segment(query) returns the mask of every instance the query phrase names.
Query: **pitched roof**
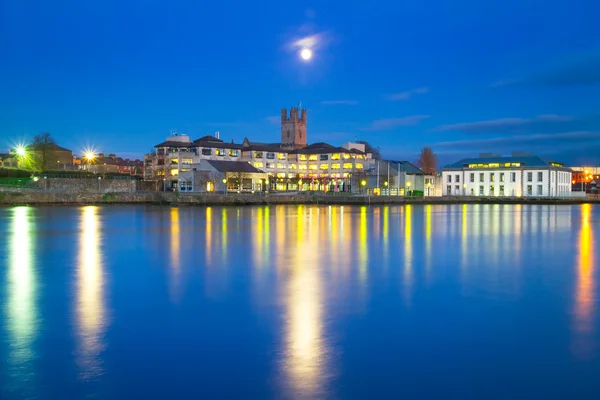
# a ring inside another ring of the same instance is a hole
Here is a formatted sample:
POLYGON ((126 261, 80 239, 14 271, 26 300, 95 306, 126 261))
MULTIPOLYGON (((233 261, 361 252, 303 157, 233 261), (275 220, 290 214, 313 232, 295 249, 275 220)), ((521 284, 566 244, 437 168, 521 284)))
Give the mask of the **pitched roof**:
MULTIPOLYGON (((71 152, 71 150, 61 147, 54 143, 49 143, 46 145, 54 151, 60 151, 71 152)), ((34 150, 34 151, 37 150, 43 146, 45 146, 42 144, 32 144, 28 146, 28 148, 34 150)))
POLYGON ((257 173, 262 173, 264 172, 256 168, 247 162, 239 161, 229 161, 211 160, 207 160, 208 163, 219 172, 234 172, 257 173))
MULTIPOLYGON (((536 156, 511 156, 509 157, 496 156, 492 157, 488 157, 466 158, 452 164, 447 165, 442 169, 461 169, 470 164, 485 164, 496 163, 500 164, 507 163, 519 163, 521 167, 549 167, 555 161, 548 161, 536 156)), ((566 168, 568 168, 567 166, 561 163, 557 163, 566 168)))
POLYGON ((183 148, 194 147, 194 143, 192 142, 186 142, 170 141, 166 141, 161 143, 154 146, 155 148, 164 147, 181 147, 183 148))
POLYGON ((398 169, 396 170, 404 171, 410 174, 425 174, 425 172, 423 171, 415 165, 408 161, 382 160, 389 163, 394 167, 392 168, 394 168, 398 169))

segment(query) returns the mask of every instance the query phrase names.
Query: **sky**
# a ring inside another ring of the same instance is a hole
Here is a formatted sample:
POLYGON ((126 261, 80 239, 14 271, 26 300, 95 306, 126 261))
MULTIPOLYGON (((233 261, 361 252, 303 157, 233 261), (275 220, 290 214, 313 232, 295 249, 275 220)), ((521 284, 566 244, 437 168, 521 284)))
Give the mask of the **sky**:
POLYGON ((442 165, 485 152, 508 154, 513 151, 527 152, 573 165, 600 165, 600 3, 596 0, 515 0, 325 1, 304 2, 258 1, 72 1, 3 0, 0 4, 0 152, 41 132, 50 132, 60 144, 79 154, 89 146, 102 152, 131 157, 144 155, 173 132, 184 133, 196 138, 219 131, 222 140, 240 142, 247 136, 251 141, 274 142, 280 141, 280 109, 301 105, 308 111, 307 141, 336 144, 363 139, 380 148, 384 158, 415 161, 422 146, 432 147, 442 165), (299 55, 301 48, 310 47, 313 57, 305 62, 299 55))

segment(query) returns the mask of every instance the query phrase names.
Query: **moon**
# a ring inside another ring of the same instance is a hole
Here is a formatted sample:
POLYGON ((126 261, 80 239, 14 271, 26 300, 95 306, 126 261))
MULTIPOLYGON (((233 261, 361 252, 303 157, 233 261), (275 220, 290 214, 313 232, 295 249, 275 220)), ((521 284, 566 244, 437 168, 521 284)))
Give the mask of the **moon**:
POLYGON ((310 60, 312 58, 313 54, 312 50, 308 48, 303 48, 300 53, 301 58, 306 61, 310 60))

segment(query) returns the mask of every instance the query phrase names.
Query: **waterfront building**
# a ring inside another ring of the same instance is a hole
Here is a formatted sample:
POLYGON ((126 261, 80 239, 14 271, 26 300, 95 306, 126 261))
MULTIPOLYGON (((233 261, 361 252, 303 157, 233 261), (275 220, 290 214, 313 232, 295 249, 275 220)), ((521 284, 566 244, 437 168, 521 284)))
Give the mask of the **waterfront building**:
POLYGON ((166 141, 155 146, 156 153, 145 158, 146 174, 147 179, 157 179, 166 181, 165 187, 169 190, 179 190, 181 186, 180 174, 197 169, 202 160, 231 161, 240 161, 248 163, 259 171, 268 174, 267 190, 272 191, 298 190, 345 191, 357 191, 358 187, 352 183, 366 169, 372 166, 372 155, 366 152, 364 144, 354 143, 346 143, 339 147, 321 142, 307 145, 307 111, 293 107, 288 115, 286 108, 281 111, 281 141, 276 143, 252 142, 246 137, 241 144, 221 140, 218 134, 193 140, 188 135, 175 135, 168 137, 166 141))
POLYGON ((0 167, 7 168, 17 168, 18 166, 18 161, 16 157, 12 154, 8 153, 0 153, 0 167))
POLYGON ((467 158, 442 168, 442 196, 486 196, 549 197, 569 196, 571 192, 572 176, 572 170, 560 162, 549 161, 533 155, 521 153, 514 153, 509 157, 484 153, 477 158, 467 158))
POLYGON ((201 160, 192 170, 179 173, 179 190, 189 192, 246 192, 267 191, 269 178, 268 174, 254 167, 247 162, 241 161, 211 160, 201 160))
POLYGON ((427 174, 409 161, 383 160, 374 160, 369 169, 365 171, 364 177, 361 181, 362 191, 367 194, 372 194, 398 196, 412 195, 423 196, 435 196, 435 176, 427 174))

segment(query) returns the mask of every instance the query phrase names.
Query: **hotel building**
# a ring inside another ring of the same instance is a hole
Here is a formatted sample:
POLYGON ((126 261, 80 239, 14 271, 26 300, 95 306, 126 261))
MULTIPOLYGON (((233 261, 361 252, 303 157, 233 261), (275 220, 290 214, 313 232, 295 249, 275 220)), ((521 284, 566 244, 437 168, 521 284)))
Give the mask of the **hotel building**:
POLYGON ((520 153, 513 153, 512 157, 504 157, 497 155, 483 154, 478 158, 470 158, 461 160, 442 169, 442 196, 483 196, 552 197, 569 196, 571 192, 572 170, 561 163, 544 160, 536 156, 520 153))

